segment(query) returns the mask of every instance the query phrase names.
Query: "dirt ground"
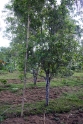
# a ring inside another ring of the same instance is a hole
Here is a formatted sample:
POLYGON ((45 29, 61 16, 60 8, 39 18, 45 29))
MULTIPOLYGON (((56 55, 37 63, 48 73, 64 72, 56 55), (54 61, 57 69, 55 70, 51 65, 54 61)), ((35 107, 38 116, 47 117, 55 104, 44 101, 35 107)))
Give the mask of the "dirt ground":
MULTIPOLYGON (((83 124, 83 110, 74 110, 67 113, 60 114, 56 113, 52 114, 36 115, 33 116, 33 115, 28 116, 21 118, 22 117, 8 118, 1 123, 2 124, 83 124)), ((22 90, 18 90, 20 91, 13 93, 9 91, 1 91, 0 94, 0 104, 6 103, 9 104, 13 105, 15 104, 17 105, 21 103, 22 101, 22 90)), ((34 87, 36 88, 32 88, 26 89, 25 98, 25 103, 33 103, 38 101, 45 100, 45 90, 44 88, 40 88, 34 87)), ((50 99, 54 99, 59 97, 65 92, 71 92, 75 91, 80 90, 81 87, 69 87, 65 86, 62 88, 60 87, 50 88, 50 99)), ((9 84, 11 81, 11 83, 15 80, 9 80, 9 84)), ((16 79, 16 83, 19 83, 18 79, 17 81, 16 79)))
POLYGON ((76 110, 78 111, 74 110, 76 111, 72 111, 68 113, 58 114, 57 113, 55 114, 41 115, 28 116, 21 118, 22 117, 17 118, 19 117, 13 118, 9 118, 7 119, 3 122, 0 124, 83 124, 83 110, 76 110))

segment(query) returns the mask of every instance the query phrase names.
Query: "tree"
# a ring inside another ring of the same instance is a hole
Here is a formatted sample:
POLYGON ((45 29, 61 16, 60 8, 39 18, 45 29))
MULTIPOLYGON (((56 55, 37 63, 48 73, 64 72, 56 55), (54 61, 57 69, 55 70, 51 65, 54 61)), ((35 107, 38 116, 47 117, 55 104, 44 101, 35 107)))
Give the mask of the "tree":
POLYGON ((57 9, 56 2, 53 0, 52 1, 48 1, 50 2, 46 4, 46 7, 44 11, 44 22, 42 30, 42 32, 38 33, 37 33, 36 37, 37 37, 35 45, 35 53, 37 57, 38 63, 40 63, 41 68, 43 69, 46 75, 45 77, 46 83, 46 105, 50 104, 49 103, 49 93, 50 81, 52 77, 52 76, 56 75, 60 67, 67 67, 72 60, 73 57, 75 52, 77 42, 76 44, 76 42, 74 38, 75 29, 73 28, 75 27, 73 22, 68 16, 68 11, 67 9, 64 1, 62 1, 60 6, 57 9))
POLYGON ((21 0, 23 1, 18 0, 14 0, 13 7, 14 7, 14 11, 17 16, 21 21, 22 19, 22 21, 26 28, 26 40, 27 38, 26 43, 25 53, 25 57, 24 61, 25 59, 24 66, 24 85, 23 96, 22 107, 21 116, 23 116, 24 101, 25 93, 26 80, 26 76, 27 64, 27 56, 28 56, 27 52, 29 39, 29 35, 30 29, 29 31, 30 27, 30 19, 35 17, 33 15, 34 12, 37 13, 35 12, 40 11, 44 2, 44 0, 43 0, 39 2, 39 0, 35 0, 34 2, 29 0, 28 1, 26 0, 21 0))
MULTIPOLYGON (((12 36, 10 46, 15 55, 14 55, 17 67, 20 71, 23 71, 24 67, 24 61, 25 47, 25 43, 26 37, 25 39, 26 35, 26 28, 21 21, 20 19, 18 22, 17 17, 14 17, 8 14, 9 16, 9 17, 7 16, 6 20, 5 18, 7 25, 6 30, 5 32, 6 36, 10 37, 10 33, 12 36), (22 31, 21 29, 22 27, 22 31)), ((27 55, 28 60, 27 65, 27 71, 32 72, 29 70, 33 70, 33 80, 35 85, 37 81, 37 77, 38 67, 35 65, 34 64, 35 59, 33 51, 33 46, 34 42, 31 40, 30 42, 30 39, 34 38, 33 37, 32 35, 32 38, 29 39, 27 52, 28 56, 27 55)), ((31 28, 30 33, 31 31, 31 35, 35 34, 33 33, 36 32, 35 30, 31 28)), ((10 8, 8 4, 7 6, 5 7, 8 8, 9 11, 11 7, 10 8)), ((35 16, 38 18, 38 15, 35 16)), ((37 27, 38 27, 37 25, 36 29, 37 31, 37 27)), ((34 29, 35 24, 33 27, 34 29)))
POLYGON ((80 71, 81 70, 82 72, 83 68, 83 42, 82 40, 80 46, 79 44, 79 49, 77 51, 77 57, 76 55, 77 58, 76 65, 75 65, 77 70, 80 71))
MULTIPOLYGON (((15 37, 17 41, 22 35, 22 39, 19 40, 19 45, 21 40, 22 41, 20 47, 24 49, 22 49, 22 55, 26 54, 25 55, 24 63, 25 63, 23 67, 24 69, 24 85, 23 96, 22 109, 21 116, 23 116, 24 101, 25 91, 26 82, 26 78, 27 62, 29 65, 29 61, 33 60, 32 62, 36 65, 39 65, 44 71, 46 75, 45 77, 46 81, 46 105, 50 104, 49 103, 49 91, 50 81, 52 77, 53 76, 57 73, 61 66, 62 67, 67 67, 70 63, 74 55, 74 53, 76 48, 75 33, 74 27, 75 29, 74 23, 70 18, 68 15, 68 6, 72 5, 72 2, 74 1, 70 1, 62 0, 60 5, 58 7, 55 0, 46 0, 48 1, 41 0, 43 1, 35 0, 34 2, 30 0, 14 0, 12 3, 15 15, 17 16, 18 21, 22 28, 20 28, 22 32, 21 33, 18 29, 19 34, 18 32, 15 37), (29 42, 32 41, 33 41, 32 47, 29 51, 29 42), (32 57, 32 53, 34 54, 36 59, 34 61, 32 57), (35 39, 33 40, 33 38, 31 39, 32 36, 35 39), (23 31, 23 35, 22 33, 23 31), (30 37, 29 36, 30 33, 30 37), (22 46, 23 44, 23 48, 22 46), (30 51, 30 55, 29 53, 30 51)), ((18 28, 19 28, 19 26, 15 27, 18 28)))

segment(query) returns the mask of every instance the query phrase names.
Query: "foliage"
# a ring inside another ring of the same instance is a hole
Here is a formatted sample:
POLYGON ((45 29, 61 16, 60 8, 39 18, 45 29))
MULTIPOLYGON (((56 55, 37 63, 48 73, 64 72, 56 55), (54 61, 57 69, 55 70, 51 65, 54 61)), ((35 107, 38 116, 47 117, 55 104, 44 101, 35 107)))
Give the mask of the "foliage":
POLYGON ((5 79, 0 79, 0 82, 5 85, 7 82, 7 80, 5 79))
POLYGON ((1 59, 2 63, 1 61, 3 71, 4 70, 8 70, 6 71, 13 72, 11 71, 15 70, 16 66, 15 68, 15 59, 14 54, 11 49, 10 47, 6 48, 5 47, 1 47, 0 49, 0 53, 2 56, 2 61, 1 59))
MULTIPOLYGON (((50 71, 53 73, 54 73, 53 71, 55 70, 55 74, 58 67, 59 66, 63 65, 62 64, 67 66, 67 63, 71 60, 73 56, 71 56, 74 51, 74 49, 76 45, 76 43, 73 38, 74 28, 74 24, 68 16, 68 11, 66 5, 70 4, 68 3, 63 0, 62 1, 60 6, 58 8, 55 1, 50 1, 46 3, 42 0, 41 2, 39 1, 35 1, 34 3, 31 1, 24 1, 15 0, 15 1, 11 3, 14 9, 14 13, 18 16, 14 18, 12 18, 12 22, 16 22, 13 24, 17 23, 17 26, 14 26, 16 29, 10 27, 10 31, 12 28, 13 34, 13 35, 16 34, 16 35, 17 36, 13 37, 13 42, 11 43, 11 47, 14 48, 14 52, 16 48, 17 55, 15 56, 18 58, 16 64, 21 68, 19 69, 23 69, 24 67, 23 62, 24 64, 25 47, 26 33, 26 29, 27 15, 29 12, 30 20, 30 36, 28 44, 28 51, 27 49, 28 55, 28 69, 29 67, 31 68, 27 70, 29 70, 35 66, 33 65, 39 65, 38 63, 44 63, 44 64, 45 65, 40 64, 41 65, 44 67, 42 68, 48 68, 43 66, 50 66, 49 65, 48 63, 52 63, 50 71), (62 54, 68 52, 69 55, 62 54), (32 50, 36 49, 36 53, 32 50), (46 58, 44 62, 42 58, 46 58), (40 25, 38 25, 38 20, 40 23, 40 25), (13 21, 16 20, 19 19, 19 21, 13 21), (34 31, 36 35, 34 35, 33 31, 34 31), (70 49, 72 49, 72 52, 70 52, 70 49), (46 63, 46 61, 48 61, 50 62, 46 63), (49 51, 49 55, 47 55, 48 53, 49 51), (30 5, 29 6, 29 7, 26 6, 30 5), (70 48, 67 47, 71 46, 70 47, 70 48), (56 56, 54 55, 55 53, 56 55, 56 56), (22 26, 22 31, 21 29, 22 26), (65 48, 64 50, 62 49, 65 48), (36 59, 38 58, 39 60, 36 59), (40 10, 41 8, 41 12, 40 10), (26 19, 26 23, 25 21, 26 19), (34 26, 33 24, 34 22, 34 26), (38 46, 38 50, 37 48, 38 46)), ((11 23, 11 18, 7 18, 7 21, 10 20, 11 23)))

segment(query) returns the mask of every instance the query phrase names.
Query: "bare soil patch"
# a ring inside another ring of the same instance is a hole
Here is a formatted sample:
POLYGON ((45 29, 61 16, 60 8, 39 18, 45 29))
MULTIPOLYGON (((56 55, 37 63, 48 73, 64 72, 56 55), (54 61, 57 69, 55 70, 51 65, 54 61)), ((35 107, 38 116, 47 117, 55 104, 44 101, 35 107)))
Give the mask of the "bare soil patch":
MULTIPOLYGON (((35 88, 30 88, 26 89, 25 96, 25 103, 33 103, 38 101, 45 100, 45 88, 41 88, 33 87, 35 88)), ((22 100, 22 90, 20 90, 18 91, 13 93, 10 91, 1 91, 0 94, 0 103, 8 103, 12 105, 13 104, 20 104, 22 100)), ((55 99, 61 96, 63 93, 74 92, 80 89, 79 87, 72 87, 74 88, 65 86, 64 87, 60 87, 50 88, 50 99, 55 99)))
MULTIPOLYGON (((7 81, 9 84, 12 83, 18 84, 22 82, 21 81, 20 79, 7 79, 7 81)), ((37 84, 39 82, 45 82, 44 78, 40 77, 42 78, 38 78, 37 80, 37 84)), ((33 82, 33 78, 27 78, 27 83, 29 83, 33 82)))
POLYGON ((18 118, 19 117, 13 118, 9 118, 7 119, 3 122, 0 124, 83 124, 83 110, 75 110, 77 111, 72 111, 68 113, 59 114, 55 113, 57 114, 46 114, 45 116, 43 115, 33 115, 35 116, 32 115, 21 118, 20 117, 18 118))

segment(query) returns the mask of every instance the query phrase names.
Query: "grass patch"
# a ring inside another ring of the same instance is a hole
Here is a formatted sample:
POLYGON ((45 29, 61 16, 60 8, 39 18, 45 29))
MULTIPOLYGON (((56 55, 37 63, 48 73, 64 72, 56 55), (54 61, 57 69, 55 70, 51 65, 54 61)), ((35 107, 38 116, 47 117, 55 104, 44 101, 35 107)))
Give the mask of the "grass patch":
MULTIPOLYGON (((70 110, 83 109, 83 100, 79 98, 82 97, 83 97, 83 94, 81 90, 80 92, 69 94, 62 94, 64 95, 60 98, 54 99, 55 100, 50 100, 49 105, 50 106, 45 106, 45 101, 42 101, 29 104, 25 104, 24 111, 24 115, 32 115, 43 114, 44 112, 49 113, 60 113, 69 112, 70 110)), ((0 106, 0 111, 1 109, 0 114, 2 116, 4 116, 8 118, 9 117, 12 115, 13 116, 20 116, 21 110, 21 105, 16 106, 12 107, 11 106, 11 105, 3 104, 0 106), (8 109, 8 112, 7 110, 4 114, 3 112, 6 110, 4 109, 8 109), (9 109, 10 107, 12 108, 10 109, 9 109)))
POLYGON ((78 86, 83 85, 83 80, 79 80, 76 78, 71 77, 69 78, 63 78, 61 82, 58 83, 62 85, 60 86, 78 86))
POLYGON ((63 97, 65 97, 67 99, 73 100, 77 100, 78 102, 79 99, 83 99, 83 88, 82 88, 76 92, 70 93, 63 93, 63 97))
MULTIPOLYGON (((62 81, 58 80, 53 81, 55 80, 51 81, 50 86, 51 87, 58 87, 69 86, 74 87, 75 86, 79 86, 83 85, 83 81, 80 81, 76 80, 69 78, 71 79, 62 79, 60 80, 62 81)), ((16 83, 9 84, 7 83, 4 85, 5 84, 1 85, 0 90, 0 91, 5 90, 10 90, 12 92, 17 91, 21 89, 23 89, 24 84, 23 83, 15 84, 16 83)), ((29 83, 26 83, 26 88, 35 88, 33 87, 43 88, 44 87, 45 89, 46 83, 44 82, 39 82, 35 85, 34 86, 33 82, 29 83)), ((1 84, 2 84, 2 83, 1 82, 1 84)))
POLYGON ((3 74, 7 74, 7 71, 3 70, 0 70, 0 75, 3 74))
POLYGON ((83 72, 76 72, 72 75, 74 76, 77 77, 75 76, 83 77, 83 72))
POLYGON ((8 73, 4 74, 0 75, 0 79, 19 79, 19 73, 20 72, 16 71, 12 73, 6 72, 8 73))
MULTIPOLYGON (((18 71, 15 71, 11 73, 9 72, 5 72, 0 74, 0 79, 20 79, 20 75, 22 74, 24 74, 18 71)), ((32 76, 32 74, 28 73, 27 74, 27 78, 31 78, 32 76)))
MULTIPOLYGON (((74 100, 70 99, 72 100, 65 98, 67 99, 61 98, 59 99, 58 99, 50 101, 49 106, 46 107, 45 104, 45 102, 43 101, 32 104, 25 104, 24 115, 32 115, 43 114, 44 112, 49 113, 61 113, 68 112, 73 109, 75 110, 76 109, 83 108, 83 101, 82 100, 78 100, 72 99, 74 100)), ((20 106, 16 106, 18 107, 11 109, 13 110, 8 110, 7 112, 3 114, 3 116, 7 116, 7 117, 11 115, 18 116, 20 116, 21 110, 21 104, 20 106)))

